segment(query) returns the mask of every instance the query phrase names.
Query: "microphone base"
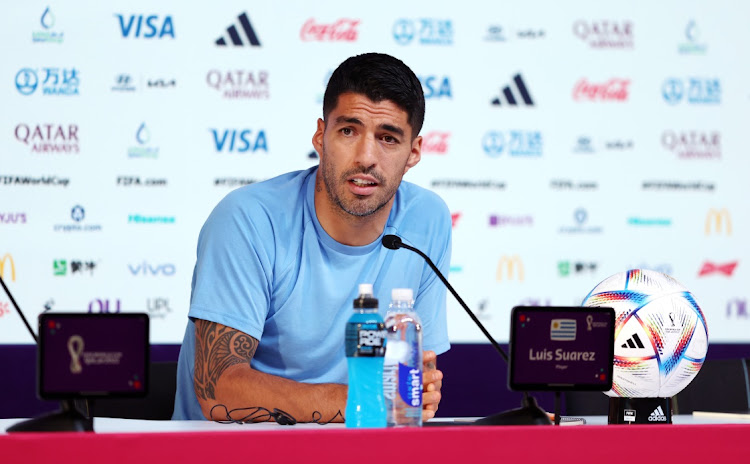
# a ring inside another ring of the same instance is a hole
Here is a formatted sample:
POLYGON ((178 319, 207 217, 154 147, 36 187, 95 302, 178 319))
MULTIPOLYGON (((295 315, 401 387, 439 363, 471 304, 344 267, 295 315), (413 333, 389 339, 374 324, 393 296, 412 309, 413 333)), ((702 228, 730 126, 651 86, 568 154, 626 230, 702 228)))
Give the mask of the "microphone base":
POLYGON ((474 422, 475 425, 552 425, 552 422, 548 414, 540 408, 533 397, 528 397, 528 400, 524 400, 522 407, 495 414, 479 419, 474 422))
POLYGON ((18 423, 5 430, 9 433, 18 432, 47 432, 64 431, 93 432, 93 418, 87 417, 74 406, 72 401, 61 401, 62 409, 36 418, 26 420, 18 423))

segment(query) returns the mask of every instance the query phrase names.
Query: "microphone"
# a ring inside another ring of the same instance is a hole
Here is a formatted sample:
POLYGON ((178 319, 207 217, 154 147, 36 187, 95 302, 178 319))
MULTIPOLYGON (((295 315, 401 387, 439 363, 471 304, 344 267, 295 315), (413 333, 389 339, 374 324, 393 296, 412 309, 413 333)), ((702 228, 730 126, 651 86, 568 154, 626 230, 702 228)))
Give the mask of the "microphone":
MULTIPOLYGON (((552 425, 549 417, 537 404, 535 399, 526 392, 522 392, 524 397, 521 408, 503 412, 482 418, 475 421, 476 425, 552 425)), ((508 356, 483 325, 428 256, 418 249, 403 243, 401 238, 392 234, 384 235, 381 241, 384 247, 393 250, 403 248, 414 252, 424 259, 425 261, 454 297, 508 365, 509 361, 508 356)))
MULTIPOLYGON (((7 432, 58 431, 93 431, 93 420, 82 413, 76 405, 77 401, 66 399, 60 402, 61 406, 61 410, 32 419, 20 422, 6 429, 7 432)), ((1 276, 0 277, 0 284, 24 323, 35 343, 38 345, 38 339, 37 337, 1 276)), ((86 400, 82 400, 84 410, 88 410, 88 404, 86 400)))

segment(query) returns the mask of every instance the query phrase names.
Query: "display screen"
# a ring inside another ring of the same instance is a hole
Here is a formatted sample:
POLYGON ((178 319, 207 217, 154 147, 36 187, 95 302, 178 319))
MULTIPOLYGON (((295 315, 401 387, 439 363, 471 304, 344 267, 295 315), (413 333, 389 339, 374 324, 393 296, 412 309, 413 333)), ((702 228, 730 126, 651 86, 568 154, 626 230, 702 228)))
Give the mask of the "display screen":
POLYGON ((39 316, 38 379, 39 396, 44 399, 104 397, 138 397, 146 395, 148 382, 147 376, 149 363, 149 319, 147 314, 130 313, 124 314, 54 313, 44 313, 39 316))
POLYGON ((577 390, 592 390, 605 391, 611 389, 613 366, 615 314, 613 308, 593 307, 527 307, 519 306, 512 309, 510 344, 509 386, 513 390, 550 390, 554 391, 577 390))

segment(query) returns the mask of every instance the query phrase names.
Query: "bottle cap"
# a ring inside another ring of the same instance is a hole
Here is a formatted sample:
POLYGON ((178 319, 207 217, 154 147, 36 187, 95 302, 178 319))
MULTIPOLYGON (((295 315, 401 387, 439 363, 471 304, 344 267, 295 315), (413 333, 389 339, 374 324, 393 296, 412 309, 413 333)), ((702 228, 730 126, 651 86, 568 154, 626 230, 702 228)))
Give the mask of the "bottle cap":
POLYGON ((392 300, 395 301, 409 301, 409 302, 413 301, 413 292, 411 288, 393 288, 392 291, 392 300))
POLYGON ((373 295, 373 288, 372 284, 359 284, 359 296, 353 300, 353 309, 367 309, 378 308, 378 301, 373 295))
POLYGON ((360 283, 358 287, 358 292, 360 296, 367 295, 373 296, 373 285, 368 283, 360 283))

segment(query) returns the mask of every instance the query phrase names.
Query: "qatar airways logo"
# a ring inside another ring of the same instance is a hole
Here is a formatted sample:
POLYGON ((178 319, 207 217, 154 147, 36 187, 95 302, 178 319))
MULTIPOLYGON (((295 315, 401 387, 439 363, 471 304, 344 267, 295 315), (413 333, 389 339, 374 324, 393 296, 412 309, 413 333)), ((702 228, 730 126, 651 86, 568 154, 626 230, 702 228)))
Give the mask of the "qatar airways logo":
POLYGON ((720 132, 716 131, 709 132, 703 131, 675 131, 667 130, 662 133, 661 141, 664 148, 676 154, 679 159, 721 159, 721 139, 720 132))
POLYGON ((634 47, 633 32, 633 25, 632 21, 592 20, 593 21, 579 20, 573 24, 573 32, 575 36, 587 43, 592 48, 598 49, 603 48, 629 49, 634 47))
POLYGON ((78 125, 74 124, 68 124, 64 125, 56 124, 30 124, 21 123, 16 126, 14 132, 16 140, 28 146, 32 153, 51 153, 75 154, 80 153, 78 133, 78 125))
POLYGON ((448 144, 451 136, 451 132, 432 131, 424 134, 422 145, 422 152, 434 154, 446 154, 448 151, 448 144))
POLYGON ((315 41, 322 42, 355 42, 358 38, 358 32, 357 28, 362 20, 345 18, 339 19, 333 23, 329 24, 316 23, 315 19, 311 18, 304 23, 300 32, 300 39, 305 42, 315 41))
POLYGON ((627 101, 629 94, 630 79, 613 78, 601 83, 590 83, 586 78, 582 78, 576 84, 573 89, 572 96, 575 101, 591 101, 595 102, 612 101, 622 102, 627 101))

